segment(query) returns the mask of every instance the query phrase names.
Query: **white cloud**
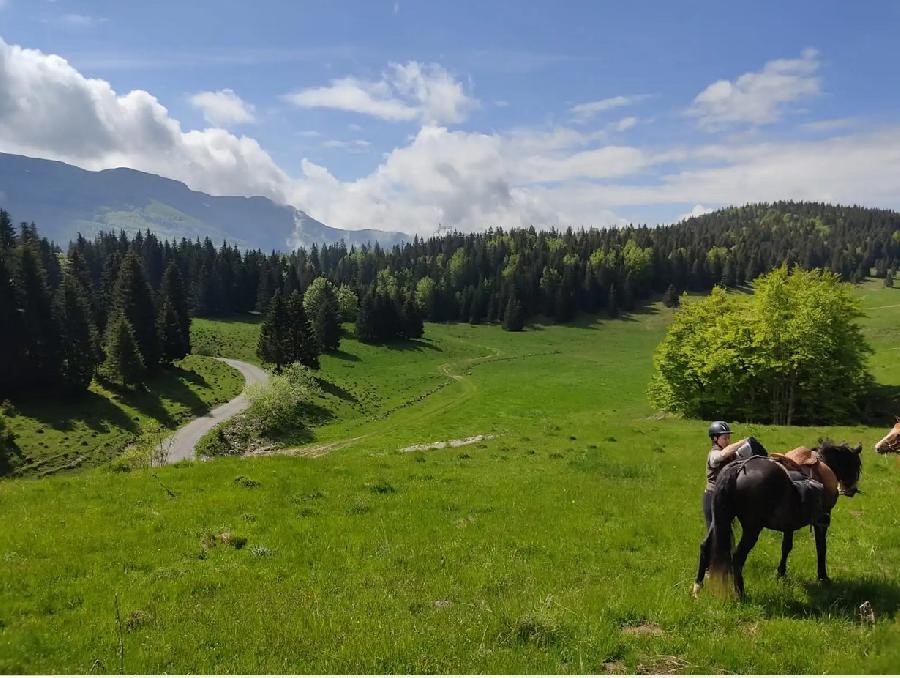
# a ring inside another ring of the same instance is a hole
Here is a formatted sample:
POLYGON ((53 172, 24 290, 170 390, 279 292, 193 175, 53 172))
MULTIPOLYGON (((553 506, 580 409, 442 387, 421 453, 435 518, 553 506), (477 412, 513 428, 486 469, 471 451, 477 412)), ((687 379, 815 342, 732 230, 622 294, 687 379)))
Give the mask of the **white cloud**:
POLYGON ((351 77, 336 79, 329 86, 304 89, 284 96, 285 100, 300 108, 329 108, 368 115, 389 121, 407 121, 418 120, 426 124, 458 123, 465 119, 469 111, 477 106, 477 102, 466 94, 462 85, 440 65, 411 61, 405 64, 390 64, 380 81, 366 81, 351 77))
POLYGON ((573 115, 573 119, 578 122, 585 122, 591 119, 600 113, 613 109, 633 104, 647 98, 648 95, 644 95, 624 96, 621 95, 613 97, 579 104, 572 107, 570 111, 573 115))
POLYGON ((331 139, 323 142, 322 146, 326 148, 337 149, 353 152, 360 152, 365 150, 370 146, 370 142, 360 139, 346 141, 342 140, 331 139))
MULTIPOLYGON (((900 208, 900 126, 833 137, 808 136, 792 143, 760 141, 760 136, 701 146, 660 147, 611 144, 608 137, 616 128, 629 126, 625 118, 594 130, 559 127, 547 129, 521 128, 488 134, 425 123, 408 141, 388 153, 369 174, 344 182, 327 168, 303 158, 300 178, 290 179, 254 139, 216 128, 186 131, 152 95, 140 89, 119 95, 105 81, 85 78, 62 58, 0 42, 0 151, 61 160, 89 169, 125 166, 170 177, 212 194, 261 195, 297 206, 331 226, 432 233, 438 224, 470 232, 490 226, 599 226, 622 223, 625 216, 656 206, 656 214, 668 208, 674 218, 692 204, 696 213, 710 206, 799 198, 900 208)), ((384 95, 418 108, 414 120, 448 116, 439 91, 421 87, 421 67, 395 73, 384 95)), ((316 130, 297 131, 330 147, 366 148, 364 140, 322 140, 316 130)))
POLYGON ((59 160, 90 169, 124 166, 177 179, 196 189, 218 194, 261 195, 283 202, 287 196, 289 179, 254 139, 244 136, 238 137, 222 129, 185 132, 158 100, 146 91, 138 90, 119 95, 103 80, 85 78, 62 58, 8 44, 0 39, 0 123, 0 151, 59 160))
POLYGON ((615 123, 612 128, 619 132, 625 131, 632 128, 638 123, 638 118, 631 116, 620 119, 620 120, 615 123))
POLYGON ((68 13, 60 16, 58 22, 66 26, 74 28, 91 28, 106 22, 107 18, 74 13, 68 13))
POLYGON ((678 222, 694 217, 702 216, 702 215, 710 213, 714 211, 712 208, 708 208, 701 204, 696 204, 691 210, 690 212, 680 215, 677 219, 678 222))
POLYGON ((817 50, 806 49, 800 59, 780 59, 767 62, 761 71, 743 74, 734 81, 720 80, 711 84, 696 96, 688 114, 697 118, 699 127, 711 131, 736 124, 746 123, 760 125, 775 122, 781 117, 787 104, 816 95, 820 90, 820 82, 816 74, 819 64, 817 50))
POLYGON ((201 111, 206 121, 214 126, 227 127, 231 125, 255 122, 255 106, 244 101, 230 88, 217 91, 205 91, 194 94, 190 98, 191 105, 201 111))

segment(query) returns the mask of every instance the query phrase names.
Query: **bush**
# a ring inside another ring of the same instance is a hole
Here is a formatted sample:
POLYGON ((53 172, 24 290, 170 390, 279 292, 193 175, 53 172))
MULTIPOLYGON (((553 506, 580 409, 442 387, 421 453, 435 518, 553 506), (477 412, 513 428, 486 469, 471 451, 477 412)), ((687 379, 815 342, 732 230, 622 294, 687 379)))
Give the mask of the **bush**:
POLYGON ((246 393, 250 404, 246 417, 251 427, 261 435, 273 435, 303 429, 302 415, 304 407, 313 395, 321 392, 310 370, 298 363, 294 363, 283 370, 282 374, 274 375, 267 384, 259 384, 248 386, 246 393))
POLYGON ((684 303, 654 355, 655 372, 649 390, 650 401, 659 408, 693 417, 722 418, 783 424, 833 423, 859 420, 861 400, 873 383, 865 368, 865 356, 870 350, 854 320, 861 315, 857 302, 835 274, 819 271, 788 270, 783 267, 756 279, 754 296, 729 295, 718 286, 704 299, 684 303))

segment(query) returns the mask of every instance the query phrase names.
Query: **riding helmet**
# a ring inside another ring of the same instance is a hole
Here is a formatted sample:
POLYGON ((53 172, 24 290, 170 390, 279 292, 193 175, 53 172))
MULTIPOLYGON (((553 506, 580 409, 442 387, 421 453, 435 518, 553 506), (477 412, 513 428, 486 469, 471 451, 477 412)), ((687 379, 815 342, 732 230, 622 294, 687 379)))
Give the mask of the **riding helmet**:
POLYGON ((721 435, 733 433, 727 422, 721 421, 713 421, 710 425, 708 431, 710 439, 714 439, 721 435))

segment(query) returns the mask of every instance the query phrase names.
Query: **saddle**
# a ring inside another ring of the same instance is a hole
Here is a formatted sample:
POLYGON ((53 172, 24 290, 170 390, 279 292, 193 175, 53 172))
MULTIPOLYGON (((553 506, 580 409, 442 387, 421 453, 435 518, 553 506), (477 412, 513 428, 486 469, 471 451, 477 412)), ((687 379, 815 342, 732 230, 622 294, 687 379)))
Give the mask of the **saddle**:
POLYGON ((773 453, 769 457, 784 470, 800 495, 801 503, 807 520, 811 525, 816 524, 827 527, 830 521, 830 510, 836 502, 838 494, 836 477, 829 467, 822 462, 814 449, 800 447, 783 454, 773 453))

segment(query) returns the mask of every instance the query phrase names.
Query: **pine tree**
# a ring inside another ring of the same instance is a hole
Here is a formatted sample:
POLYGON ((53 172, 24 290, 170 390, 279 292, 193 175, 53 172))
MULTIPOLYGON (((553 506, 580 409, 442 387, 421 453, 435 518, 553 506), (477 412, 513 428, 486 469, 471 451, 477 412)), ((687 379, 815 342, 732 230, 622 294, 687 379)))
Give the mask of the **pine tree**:
POLYGON ((41 259, 35 248, 35 241, 28 237, 22 239, 16 252, 18 261, 16 280, 16 285, 22 310, 21 321, 21 328, 24 344, 22 376, 34 385, 48 385, 58 382, 62 357, 60 351, 59 328, 50 291, 47 285, 41 259))
POLYGON ((402 310, 402 314, 404 325, 404 334, 407 339, 417 339, 422 337, 424 333, 424 326, 421 313, 412 296, 408 296, 402 310))
POLYGON ((2 330, 0 334, 0 396, 10 395, 21 387, 23 378, 27 374, 24 370, 24 354, 26 339, 23 329, 22 319, 23 311, 18 291, 14 282, 10 268, 12 251, 0 249, 0 326, 2 330))
POLYGON ((9 213, 0 208, 0 250, 9 250, 15 247, 16 239, 15 229, 11 219, 9 213))
POLYGON ((521 304, 515 296, 511 296, 507 304, 502 327, 508 331, 522 331, 524 327, 524 314, 521 304))
POLYGON ((663 296, 662 301, 664 305, 670 308, 674 308, 680 306, 680 301, 678 293, 674 285, 670 283, 663 296))
POLYGON ((319 348, 310 323, 304 308, 303 297, 298 290, 294 290, 288 298, 287 307, 287 313, 289 326, 290 362, 298 362, 312 369, 319 369, 319 348))
POLYGON ((160 306, 167 302, 171 306, 179 327, 179 335, 181 339, 181 344, 175 352, 170 354, 169 359, 179 359, 190 353, 191 349, 190 334, 191 318, 189 312, 189 304, 187 294, 180 271, 175 261, 172 261, 164 272, 160 288, 160 306))
POLYGON ((113 315, 108 324, 104 346, 105 359, 98 369, 98 374, 107 381, 119 385, 130 386, 140 383, 146 371, 142 356, 133 330, 128 320, 123 314, 118 313, 113 315))
POLYGON ((329 300, 319 306, 312 322, 313 331, 316 341, 323 351, 334 351, 339 348, 340 340, 340 327, 336 303, 329 300))
POLYGON ((355 334, 358 339, 363 342, 375 342, 378 338, 375 329, 374 307, 375 301, 374 293, 370 289, 363 297, 359 306, 355 327, 355 334))
POLYGON ((160 361, 160 351, 157 324, 157 315, 151 291, 147 281, 139 257, 132 249, 123 259, 113 293, 111 315, 121 314, 132 328, 142 359, 144 368, 151 372, 156 369, 160 361))
POLYGON ((57 294, 56 304, 61 336, 61 376, 64 388, 70 392, 77 392, 85 390, 89 387, 96 368, 99 354, 97 336, 92 313, 86 292, 78 279, 71 273, 66 273, 57 294))
POLYGON ((97 329, 105 336, 105 329, 113 303, 115 285, 118 278, 121 261, 120 255, 116 252, 112 252, 106 256, 104 261, 101 276, 100 290, 98 296, 99 300, 96 306, 97 315, 96 320, 97 329))
POLYGON ((257 348, 257 355, 262 361, 274 364, 278 373, 282 367, 290 362, 291 350, 289 330, 289 321, 286 306, 282 297, 281 290, 276 290, 268 306, 260 332, 257 348))
POLYGON ((173 304, 168 296, 161 298, 159 312, 157 318, 157 329, 159 345, 161 350, 161 363, 169 364, 186 356, 184 350, 185 343, 182 332, 182 326, 173 304))
POLYGON ((609 288, 607 303, 607 314, 610 318, 614 318, 618 317, 620 312, 616 292, 615 284, 611 284, 609 288))

